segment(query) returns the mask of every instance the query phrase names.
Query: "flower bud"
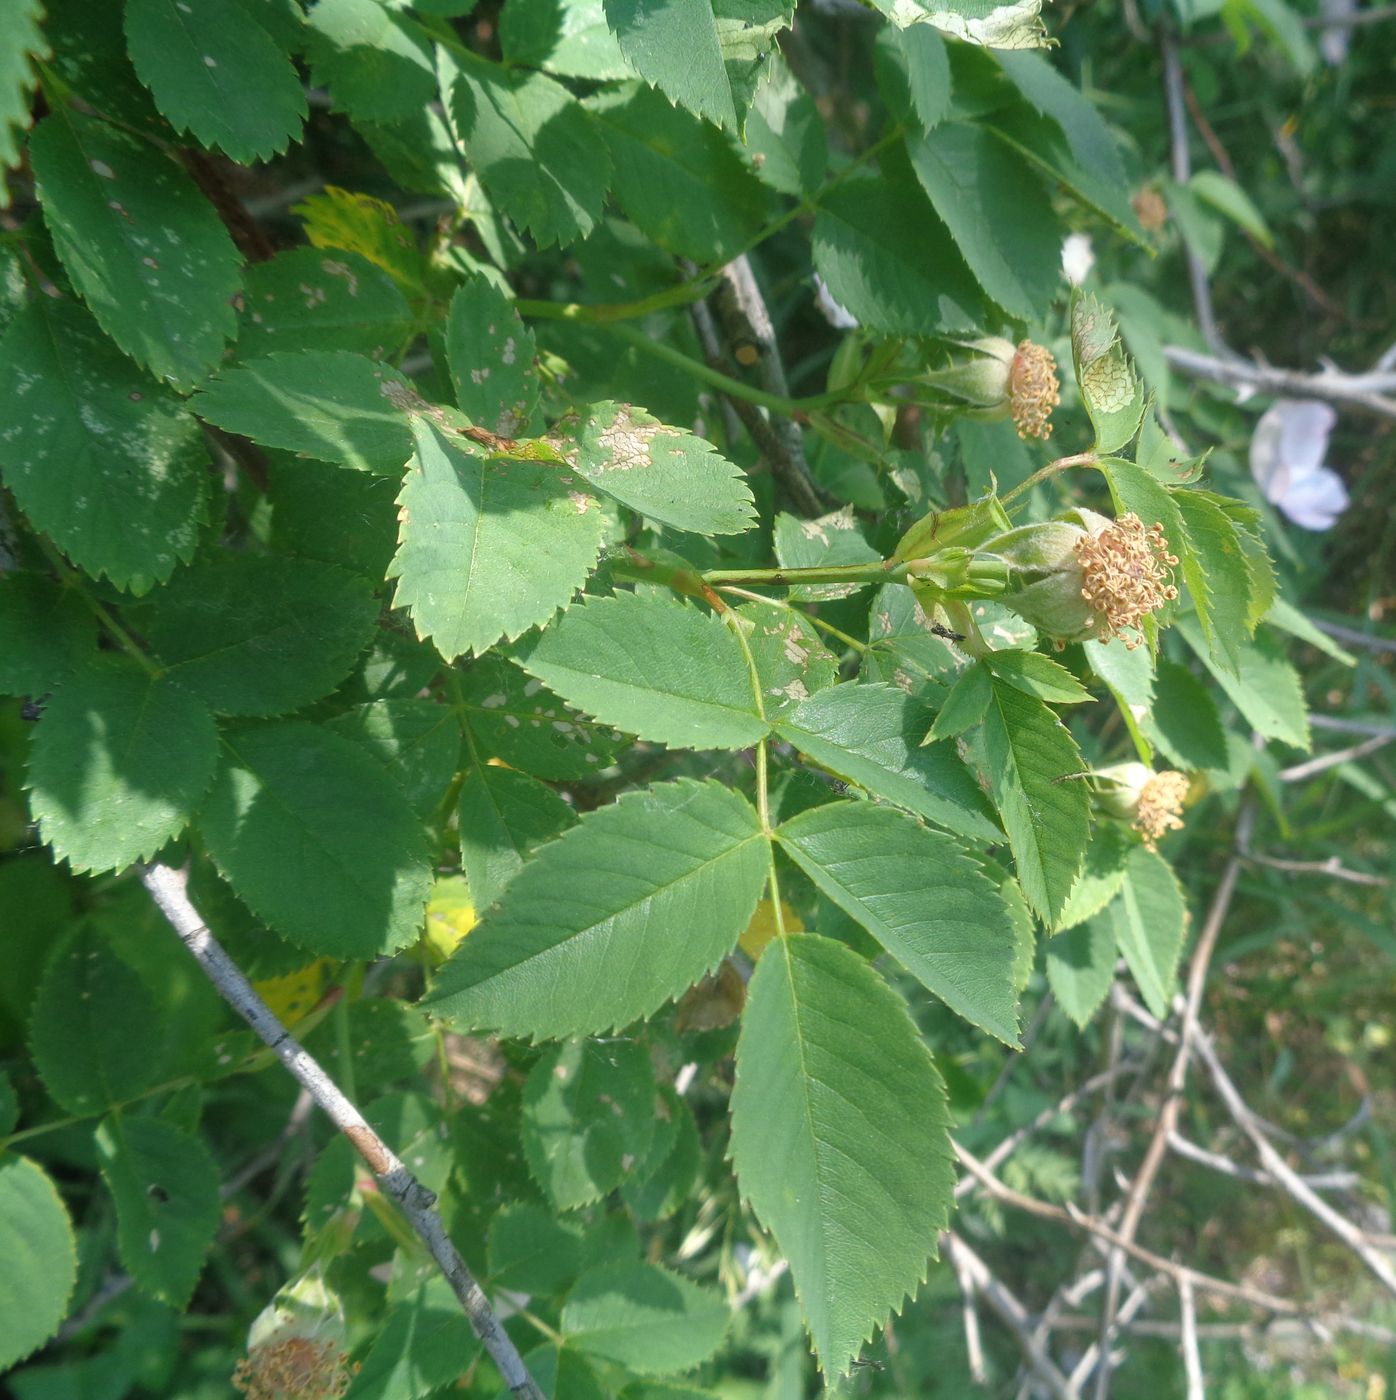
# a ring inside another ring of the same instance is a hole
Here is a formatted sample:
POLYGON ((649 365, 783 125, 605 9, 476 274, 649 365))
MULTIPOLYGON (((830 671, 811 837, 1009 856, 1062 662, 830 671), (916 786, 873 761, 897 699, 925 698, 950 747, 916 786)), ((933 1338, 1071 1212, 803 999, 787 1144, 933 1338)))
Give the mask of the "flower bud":
POLYGON ((898 562, 932 556, 950 547, 973 548, 996 535, 1011 528, 1011 522, 996 496, 990 493, 964 506, 929 512, 909 528, 899 542, 892 558, 898 562))
POLYGON ((1047 349, 1025 339, 1016 346, 1001 337, 988 337, 970 343, 968 348, 975 353, 971 359, 953 364, 944 370, 928 372, 923 378, 928 383, 970 403, 980 411, 971 415, 988 419, 1010 416, 1020 437, 1046 438, 1051 435, 1050 417, 1060 398, 1055 359, 1047 349))
POLYGON ((1155 849, 1158 840, 1169 831, 1183 828, 1182 813, 1191 783, 1185 774, 1171 770, 1155 772, 1141 762, 1130 762, 1101 770, 1096 774, 1100 805, 1109 814, 1128 821, 1142 835, 1145 847, 1155 849))
POLYGON ((1069 512, 1065 518, 1017 528, 988 542, 981 552, 1003 558, 1011 568, 1009 587, 999 600, 1058 643, 1093 639, 1104 642, 1120 637, 1131 650, 1142 642, 1141 620, 1178 595, 1169 571, 1179 560, 1168 552, 1161 525, 1146 528, 1133 512, 1114 521, 1085 509, 1069 512))

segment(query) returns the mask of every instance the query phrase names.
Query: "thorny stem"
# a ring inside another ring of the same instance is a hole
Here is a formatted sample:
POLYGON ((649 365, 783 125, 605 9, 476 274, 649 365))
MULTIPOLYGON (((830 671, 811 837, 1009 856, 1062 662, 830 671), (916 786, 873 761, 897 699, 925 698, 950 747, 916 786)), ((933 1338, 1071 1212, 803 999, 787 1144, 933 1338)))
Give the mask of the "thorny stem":
POLYGON ((772 598, 735 585, 727 584, 718 586, 719 592, 785 610, 816 627, 859 653, 866 653, 870 648, 868 644, 844 632, 826 621, 795 607, 785 600, 772 598))
POLYGON ((894 561, 888 560, 869 564, 800 568, 711 570, 702 572, 702 581, 712 586, 735 585, 773 586, 780 587, 807 584, 850 584, 907 582, 918 560, 894 561))

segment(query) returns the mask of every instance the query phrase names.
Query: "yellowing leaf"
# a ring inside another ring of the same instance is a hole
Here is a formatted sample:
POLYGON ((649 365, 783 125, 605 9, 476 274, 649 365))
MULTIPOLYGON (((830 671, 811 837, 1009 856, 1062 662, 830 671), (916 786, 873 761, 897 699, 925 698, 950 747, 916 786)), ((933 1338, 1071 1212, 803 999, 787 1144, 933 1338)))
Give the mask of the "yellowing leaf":
MULTIPOLYGON (((739 940, 740 947, 754 963, 768 944, 780 932, 776 924, 772 900, 768 896, 759 902, 751 921, 739 940)), ((787 902, 781 900, 781 912, 785 933, 804 932, 804 926, 799 917, 787 902)))
POLYGON ((434 964, 444 961, 479 921, 465 878, 458 876, 449 876, 436 880, 426 907, 426 926, 422 941, 434 964))
POLYGON ((301 1020, 320 1000, 334 963, 329 958, 321 958, 283 976, 254 982, 253 986, 275 1016, 285 1025, 290 1026, 301 1020))
POLYGON ((400 220, 393 206, 372 196, 351 192, 335 186, 326 186, 323 193, 308 197, 291 210, 304 220, 307 238, 314 247, 347 250, 358 254, 385 270, 409 295, 421 295, 425 292, 423 259, 410 230, 400 220))

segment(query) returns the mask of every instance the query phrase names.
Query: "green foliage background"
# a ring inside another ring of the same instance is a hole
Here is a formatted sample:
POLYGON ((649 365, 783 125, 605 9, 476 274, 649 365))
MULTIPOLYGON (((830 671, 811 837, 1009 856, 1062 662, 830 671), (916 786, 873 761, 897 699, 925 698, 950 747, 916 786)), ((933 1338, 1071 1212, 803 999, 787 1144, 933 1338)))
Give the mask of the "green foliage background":
MULTIPOLYGON (((954 1206, 954 1139, 980 1155, 1087 1077, 1105 1052, 1118 959, 1148 1009, 1163 1018, 1242 804, 1259 807, 1252 845, 1369 876, 1328 889, 1261 862, 1247 867, 1206 1015, 1259 1112, 1317 1138, 1371 1105, 1352 1148, 1359 1203, 1389 1193, 1390 845, 1394 777, 1386 754, 1284 781, 1315 740, 1309 712, 1382 736, 1392 727, 1390 420, 1345 412, 1329 446, 1355 501, 1332 536, 1296 531, 1262 497, 1246 467, 1257 403, 1184 373, 1167 347, 1209 351, 1189 312, 1189 260, 1209 276, 1228 343, 1263 362, 1369 366, 1393 339, 1396 279, 1372 236, 1396 189, 1391 25, 1359 25, 1342 65, 1320 60, 1314 6, 1262 0, 1103 3, 540 0, 130 0, 0 5, 0 161, 9 172, 0 264, 0 766, 0 1364, 19 1399, 226 1396, 251 1323, 287 1283, 312 1281, 359 1400, 498 1395, 501 1382, 406 1226, 191 962, 140 886, 142 862, 188 867, 190 897, 217 937, 424 1184, 546 1394, 631 1400, 972 1393, 955 1282, 937 1240, 952 1225, 1037 1307, 1071 1268, 1073 1241, 980 1197, 954 1206), (949 521, 985 567, 1002 522, 1037 524, 1078 507, 1160 523, 1181 586, 1139 640, 1056 645, 1013 612, 1016 574, 965 584, 949 521), (1018 438, 998 402, 953 387, 986 335, 1051 347, 1065 381, 1050 443, 1018 438), (1131 759, 1191 775, 1188 823, 1154 849, 1097 801, 1098 771, 1131 759), (1158 44, 1182 54, 1195 173, 1171 167, 1158 44), (1080 290, 1061 275, 1062 238, 1088 232, 1096 262, 1080 290), (721 273, 735 262, 762 289, 744 307, 721 273)), ((1239 1248, 1315 1300, 1377 1305, 1350 1260, 1201 1175, 1167 1191, 1154 1240, 1232 1278, 1239 1248)), ((1358 1394, 1392 1367, 1375 1344, 1292 1360, 1293 1386, 1223 1339, 1205 1351, 1225 1395, 1358 1394)), ((1005 1182, 1048 1201, 1076 1197, 1078 1114, 1061 1114, 1007 1162, 1005 1182)), ((1140 1341, 1112 1384, 1122 1397, 1183 1384, 1173 1343, 1140 1341)), ((1015 1393, 1016 1348, 989 1339, 988 1392, 1015 1393)))

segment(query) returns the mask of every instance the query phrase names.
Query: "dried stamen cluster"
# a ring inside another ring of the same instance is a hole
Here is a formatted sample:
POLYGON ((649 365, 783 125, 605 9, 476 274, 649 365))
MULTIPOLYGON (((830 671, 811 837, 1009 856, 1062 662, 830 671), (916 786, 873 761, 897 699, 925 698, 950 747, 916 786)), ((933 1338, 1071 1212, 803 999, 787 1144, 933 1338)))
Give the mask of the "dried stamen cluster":
POLYGON ((1141 833, 1148 848, 1153 849, 1160 838, 1171 830, 1181 829, 1184 825, 1181 815, 1185 799, 1189 789, 1189 779, 1182 773, 1165 769, 1153 775, 1144 784, 1140 791, 1137 810, 1132 825, 1141 833))
POLYGON ((1022 340, 1014 353, 1009 376, 1009 410, 1018 435, 1023 438, 1048 438, 1051 433, 1051 413, 1060 402, 1060 384, 1056 371, 1056 362, 1049 350, 1028 340, 1022 340))
POLYGON ((238 1364, 233 1376, 233 1386, 252 1400, 337 1400, 347 1392, 354 1372, 346 1365, 346 1354, 332 1341, 318 1341, 302 1336, 283 1336, 256 1346, 238 1364))
POLYGON ((1082 596, 1103 624, 1095 639, 1103 641, 1119 636, 1131 650, 1143 640, 1137 628, 1142 618, 1178 596, 1169 571, 1179 563, 1178 558, 1169 552, 1161 524, 1146 528, 1138 516, 1129 512, 1098 533, 1082 537, 1075 546, 1083 577, 1082 596))

